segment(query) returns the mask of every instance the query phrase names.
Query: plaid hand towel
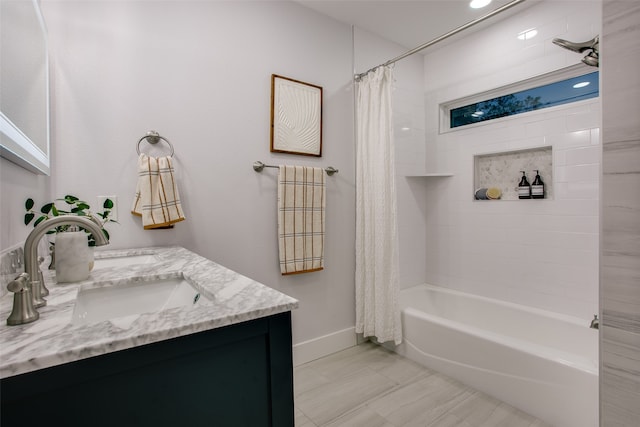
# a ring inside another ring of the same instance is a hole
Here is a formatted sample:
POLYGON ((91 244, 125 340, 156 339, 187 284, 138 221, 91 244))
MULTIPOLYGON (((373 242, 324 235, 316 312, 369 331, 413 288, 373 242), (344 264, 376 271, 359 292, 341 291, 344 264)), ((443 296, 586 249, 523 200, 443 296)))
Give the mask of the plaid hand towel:
POLYGON ((131 212, 135 215, 141 216, 144 229, 151 229, 165 227, 185 219, 181 205, 171 157, 150 157, 141 152, 138 161, 138 182, 131 212))
POLYGON ((280 267, 282 275, 310 272, 322 270, 324 266, 325 196, 325 174, 323 169, 319 168, 296 166, 281 166, 279 167, 278 184, 278 228, 280 267))

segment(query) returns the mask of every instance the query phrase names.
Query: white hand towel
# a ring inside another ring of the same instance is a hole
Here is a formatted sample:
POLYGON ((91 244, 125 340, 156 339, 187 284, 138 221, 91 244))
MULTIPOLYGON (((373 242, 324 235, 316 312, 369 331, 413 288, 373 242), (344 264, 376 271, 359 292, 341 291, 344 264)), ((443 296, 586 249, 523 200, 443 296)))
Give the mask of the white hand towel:
POLYGON ((325 174, 323 169, 319 168, 296 166, 279 166, 278 187, 278 225, 280 266, 282 275, 302 273, 322 270, 324 266, 325 201, 325 174))
POLYGON ((135 215, 141 216, 144 229, 149 229, 165 227, 185 219, 181 205, 171 157, 150 157, 141 152, 138 161, 138 182, 131 212, 135 215))

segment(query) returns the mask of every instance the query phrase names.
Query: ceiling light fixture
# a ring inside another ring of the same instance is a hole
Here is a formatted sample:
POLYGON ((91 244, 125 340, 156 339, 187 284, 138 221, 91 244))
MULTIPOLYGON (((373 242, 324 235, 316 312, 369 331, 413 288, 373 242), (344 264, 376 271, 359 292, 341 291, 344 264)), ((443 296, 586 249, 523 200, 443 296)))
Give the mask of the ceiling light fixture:
POLYGON ((469 5, 472 8, 477 9, 482 8, 486 6, 491 3, 492 0, 472 0, 469 5))

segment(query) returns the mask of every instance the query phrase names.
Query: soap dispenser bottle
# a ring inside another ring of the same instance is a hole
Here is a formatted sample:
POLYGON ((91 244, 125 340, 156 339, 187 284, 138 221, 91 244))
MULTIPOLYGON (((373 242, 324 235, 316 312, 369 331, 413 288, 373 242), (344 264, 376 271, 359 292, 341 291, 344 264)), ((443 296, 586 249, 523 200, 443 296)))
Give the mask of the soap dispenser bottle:
POLYGON ((541 179, 538 170, 536 170, 536 175, 531 185, 531 197, 535 199, 540 199, 544 198, 544 183, 541 179))
POLYGON ((519 182, 517 190, 519 199, 530 199, 531 197, 531 187, 526 177, 525 172, 526 171, 521 171, 523 175, 521 178, 520 182, 519 182))

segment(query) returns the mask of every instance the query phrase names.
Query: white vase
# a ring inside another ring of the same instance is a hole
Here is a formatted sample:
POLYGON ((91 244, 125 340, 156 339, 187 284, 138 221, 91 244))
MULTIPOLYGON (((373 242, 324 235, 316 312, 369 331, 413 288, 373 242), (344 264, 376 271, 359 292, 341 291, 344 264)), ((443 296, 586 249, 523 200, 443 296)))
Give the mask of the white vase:
POLYGON ((56 279, 57 283, 64 283, 75 282, 87 279, 89 276, 89 261, 90 263, 87 235, 84 231, 79 231, 75 232, 64 232, 56 234, 55 255, 56 279))
POLYGON ((91 246, 89 246, 88 249, 88 257, 89 267, 89 271, 92 271, 94 267, 95 257, 95 247, 91 246))

